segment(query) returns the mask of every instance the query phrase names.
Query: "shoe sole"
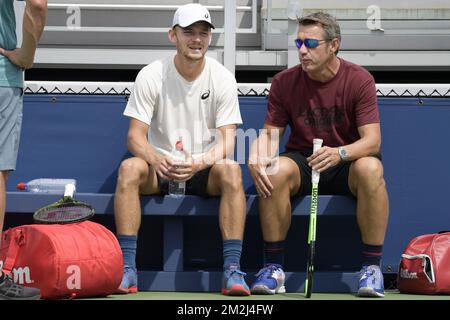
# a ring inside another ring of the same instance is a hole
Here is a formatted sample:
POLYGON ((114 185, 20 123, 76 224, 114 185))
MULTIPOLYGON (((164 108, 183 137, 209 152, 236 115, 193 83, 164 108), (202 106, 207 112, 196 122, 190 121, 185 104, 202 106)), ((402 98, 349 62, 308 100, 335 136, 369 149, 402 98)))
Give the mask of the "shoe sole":
POLYGON ((246 289, 241 285, 235 284, 229 289, 224 288, 220 291, 223 295, 234 296, 248 296, 250 295, 250 291, 246 289))
POLYGON ((138 288, 135 286, 128 288, 120 288, 120 287, 113 293, 118 294, 123 294, 136 293, 138 292, 138 288))
POLYGON ((368 287, 364 287, 359 289, 357 295, 360 297, 384 297, 384 294, 377 292, 372 288, 368 287))
POLYGON ((268 295, 273 295, 279 293, 286 293, 285 286, 281 286, 280 288, 276 289, 270 289, 265 285, 256 285, 251 289, 251 293, 253 294, 268 295))
POLYGON ((17 297, 9 297, 1 295, 0 298, 0 300, 39 300, 41 297, 40 293, 39 295, 28 297, 23 297, 19 298, 17 297))

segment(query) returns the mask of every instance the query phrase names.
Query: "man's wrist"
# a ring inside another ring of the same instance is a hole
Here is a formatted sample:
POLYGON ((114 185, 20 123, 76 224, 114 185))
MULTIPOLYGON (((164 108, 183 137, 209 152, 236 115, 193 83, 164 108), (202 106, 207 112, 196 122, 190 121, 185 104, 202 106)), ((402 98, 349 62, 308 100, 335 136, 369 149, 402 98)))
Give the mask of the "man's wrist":
POLYGON ((201 157, 193 161, 193 170, 194 174, 198 172, 207 168, 208 167, 206 159, 203 158, 205 157, 201 157))
POLYGON ((339 156, 342 161, 347 161, 349 160, 349 156, 347 150, 346 151, 345 147, 341 146, 339 147, 338 148, 338 152, 339 156))

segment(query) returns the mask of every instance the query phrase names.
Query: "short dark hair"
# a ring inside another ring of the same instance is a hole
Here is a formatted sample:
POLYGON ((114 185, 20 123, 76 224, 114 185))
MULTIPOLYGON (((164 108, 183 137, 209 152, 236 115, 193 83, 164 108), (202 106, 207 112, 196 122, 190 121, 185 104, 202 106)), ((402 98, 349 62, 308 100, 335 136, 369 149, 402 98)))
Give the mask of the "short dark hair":
MULTIPOLYGON (((325 40, 330 41, 336 38, 341 42, 341 34, 340 27, 336 19, 331 15, 327 13, 323 12, 317 12, 298 18, 298 24, 302 26, 315 25, 320 25, 324 29, 325 33, 325 40)), ((338 53, 339 47, 336 53, 338 53)))

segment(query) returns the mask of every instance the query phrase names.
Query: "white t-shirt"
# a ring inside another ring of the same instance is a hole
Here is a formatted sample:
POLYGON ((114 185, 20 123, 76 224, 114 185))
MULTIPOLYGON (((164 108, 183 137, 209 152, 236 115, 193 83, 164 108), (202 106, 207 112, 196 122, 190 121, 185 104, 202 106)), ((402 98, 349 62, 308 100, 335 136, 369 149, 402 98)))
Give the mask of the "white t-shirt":
POLYGON ((174 55, 154 62, 143 68, 137 76, 134 86, 123 115, 142 121, 150 126, 148 137, 149 142, 162 154, 170 155, 177 141, 182 137, 184 149, 190 152, 194 158, 198 157, 209 150, 214 144, 215 129, 225 125, 234 124, 242 124, 237 94, 237 84, 233 75, 222 65, 214 59, 207 57, 203 71, 197 79, 191 82, 186 81, 178 72, 174 64, 174 55))

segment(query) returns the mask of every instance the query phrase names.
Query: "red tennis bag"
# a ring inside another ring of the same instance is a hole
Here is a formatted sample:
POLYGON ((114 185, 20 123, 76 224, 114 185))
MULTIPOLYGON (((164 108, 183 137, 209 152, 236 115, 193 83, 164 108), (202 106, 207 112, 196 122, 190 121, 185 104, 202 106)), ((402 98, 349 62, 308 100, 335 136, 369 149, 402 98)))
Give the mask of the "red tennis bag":
POLYGON ((398 276, 398 288, 401 293, 430 294, 450 294, 450 232, 441 232, 434 234, 430 234, 419 236, 410 241, 401 257, 398 276))
POLYGON ((14 282, 41 289, 41 298, 52 299, 103 296, 111 294, 119 287, 122 278, 123 268, 123 260, 121 250, 117 240, 113 233, 103 226, 90 220, 77 223, 67 224, 52 224, 48 225, 40 224, 18 226, 10 229, 3 233, 0 251, 0 265, 7 274, 11 271, 14 282))

